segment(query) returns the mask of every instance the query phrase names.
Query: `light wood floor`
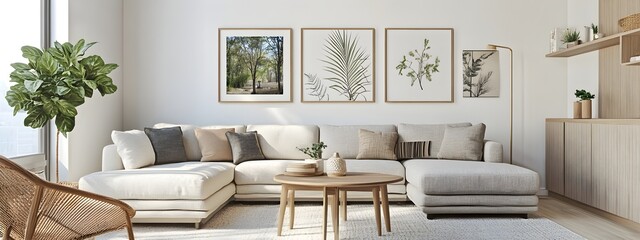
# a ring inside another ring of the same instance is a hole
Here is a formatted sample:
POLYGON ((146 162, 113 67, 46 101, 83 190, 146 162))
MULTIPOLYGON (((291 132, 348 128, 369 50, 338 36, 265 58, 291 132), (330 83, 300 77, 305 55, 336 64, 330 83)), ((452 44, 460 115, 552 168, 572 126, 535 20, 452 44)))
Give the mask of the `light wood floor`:
POLYGON ((549 219, 582 236, 588 239, 640 239, 640 224, 610 216, 611 215, 601 213, 597 210, 590 209, 572 201, 556 197, 548 197, 546 198, 540 198, 539 209, 536 213, 530 215, 530 217, 543 217, 549 219))

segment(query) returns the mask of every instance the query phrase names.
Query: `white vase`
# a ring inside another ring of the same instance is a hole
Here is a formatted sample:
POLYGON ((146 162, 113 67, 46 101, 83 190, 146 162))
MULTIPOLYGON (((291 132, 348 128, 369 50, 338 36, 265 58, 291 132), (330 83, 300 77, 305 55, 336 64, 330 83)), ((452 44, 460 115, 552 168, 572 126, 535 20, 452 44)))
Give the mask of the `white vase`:
POLYGON ((316 174, 323 174, 324 172, 324 160, 320 159, 304 159, 305 163, 311 163, 316 164, 316 174))
POLYGON ((339 156, 339 153, 335 152, 333 156, 325 161, 325 172, 326 172, 328 176, 333 177, 345 176, 347 172, 346 161, 339 156))

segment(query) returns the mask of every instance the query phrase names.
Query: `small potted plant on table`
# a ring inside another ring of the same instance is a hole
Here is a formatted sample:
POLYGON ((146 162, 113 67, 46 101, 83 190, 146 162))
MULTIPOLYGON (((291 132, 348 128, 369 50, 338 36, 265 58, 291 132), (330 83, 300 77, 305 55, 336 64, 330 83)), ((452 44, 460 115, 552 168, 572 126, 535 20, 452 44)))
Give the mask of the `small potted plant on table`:
POLYGON ((317 172, 315 173, 324 173, 324 164, 322 160, 322 155, 323 149, 327 147, 323 142, 317 142, 319 143, 314 143, 311 147, 307 147, 303 148, 296 147, 297 149, 310 157, 309 159, 305 159, 305 162, 314 163, 317 165, 317 172))

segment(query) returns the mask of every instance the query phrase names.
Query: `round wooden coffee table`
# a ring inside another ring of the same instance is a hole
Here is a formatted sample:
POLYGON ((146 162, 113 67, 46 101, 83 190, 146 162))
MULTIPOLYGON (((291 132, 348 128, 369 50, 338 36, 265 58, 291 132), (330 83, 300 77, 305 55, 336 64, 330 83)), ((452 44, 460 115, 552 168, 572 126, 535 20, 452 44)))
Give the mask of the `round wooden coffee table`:
POLYGON ((308 177, 287 176, 282 174, 274 176, 274 180, 282 184, 279 213, 278 218, 278 236, 281 236, 286 206, 289 205, 290 211, 290 228, 293 228, 295 190, 315 190, 323 192, 323 238, 326 239, 327 225, 327 217, 328 205, 331 205, 332 211, 332 219, 334 231, 334 239, 339 239, 338 202, 341 197, 343 217, 346 221, 346 191, 371 191, 373 195, 373 202, 378 234, 380 237, 381 235, 380 202, 382 205, 387 231, 391 231, 388 200, 387 184, 402 181, 403 177, 394 175, 375 173, 353 172, 341 177, 329 177, 325 175, 308 177))

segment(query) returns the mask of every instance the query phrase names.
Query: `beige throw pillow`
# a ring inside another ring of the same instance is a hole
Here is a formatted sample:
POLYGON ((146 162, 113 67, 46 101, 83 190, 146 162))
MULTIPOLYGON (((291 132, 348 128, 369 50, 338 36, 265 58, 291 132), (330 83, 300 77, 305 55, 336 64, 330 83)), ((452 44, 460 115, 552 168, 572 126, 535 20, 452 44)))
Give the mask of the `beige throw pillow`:
POLYGON ((359 132, 359 152, 356 158, 359 159, 383 159, 396 160, 397 158, 395 151, 396 143, 399 135, 395 132, 376 132, 360 129, 359 132))
POLYGON ((482 123, 467 127, 452 127, 448 126, 446 127, 444 136, 440 150, 437 155, 439 159, 470 160, 482 160, 484 142, 484 138, 486 126, 482 123))
POLYGON ((210 161, 232 161, 233 159, 231 148, 225 134, 227 132, 235 132, 235 129, 231 128, 215 129, 211 129, 195 128, 195 135, 198 141, 198 142, 202 156, 201 161, 205 162, 210 161))

